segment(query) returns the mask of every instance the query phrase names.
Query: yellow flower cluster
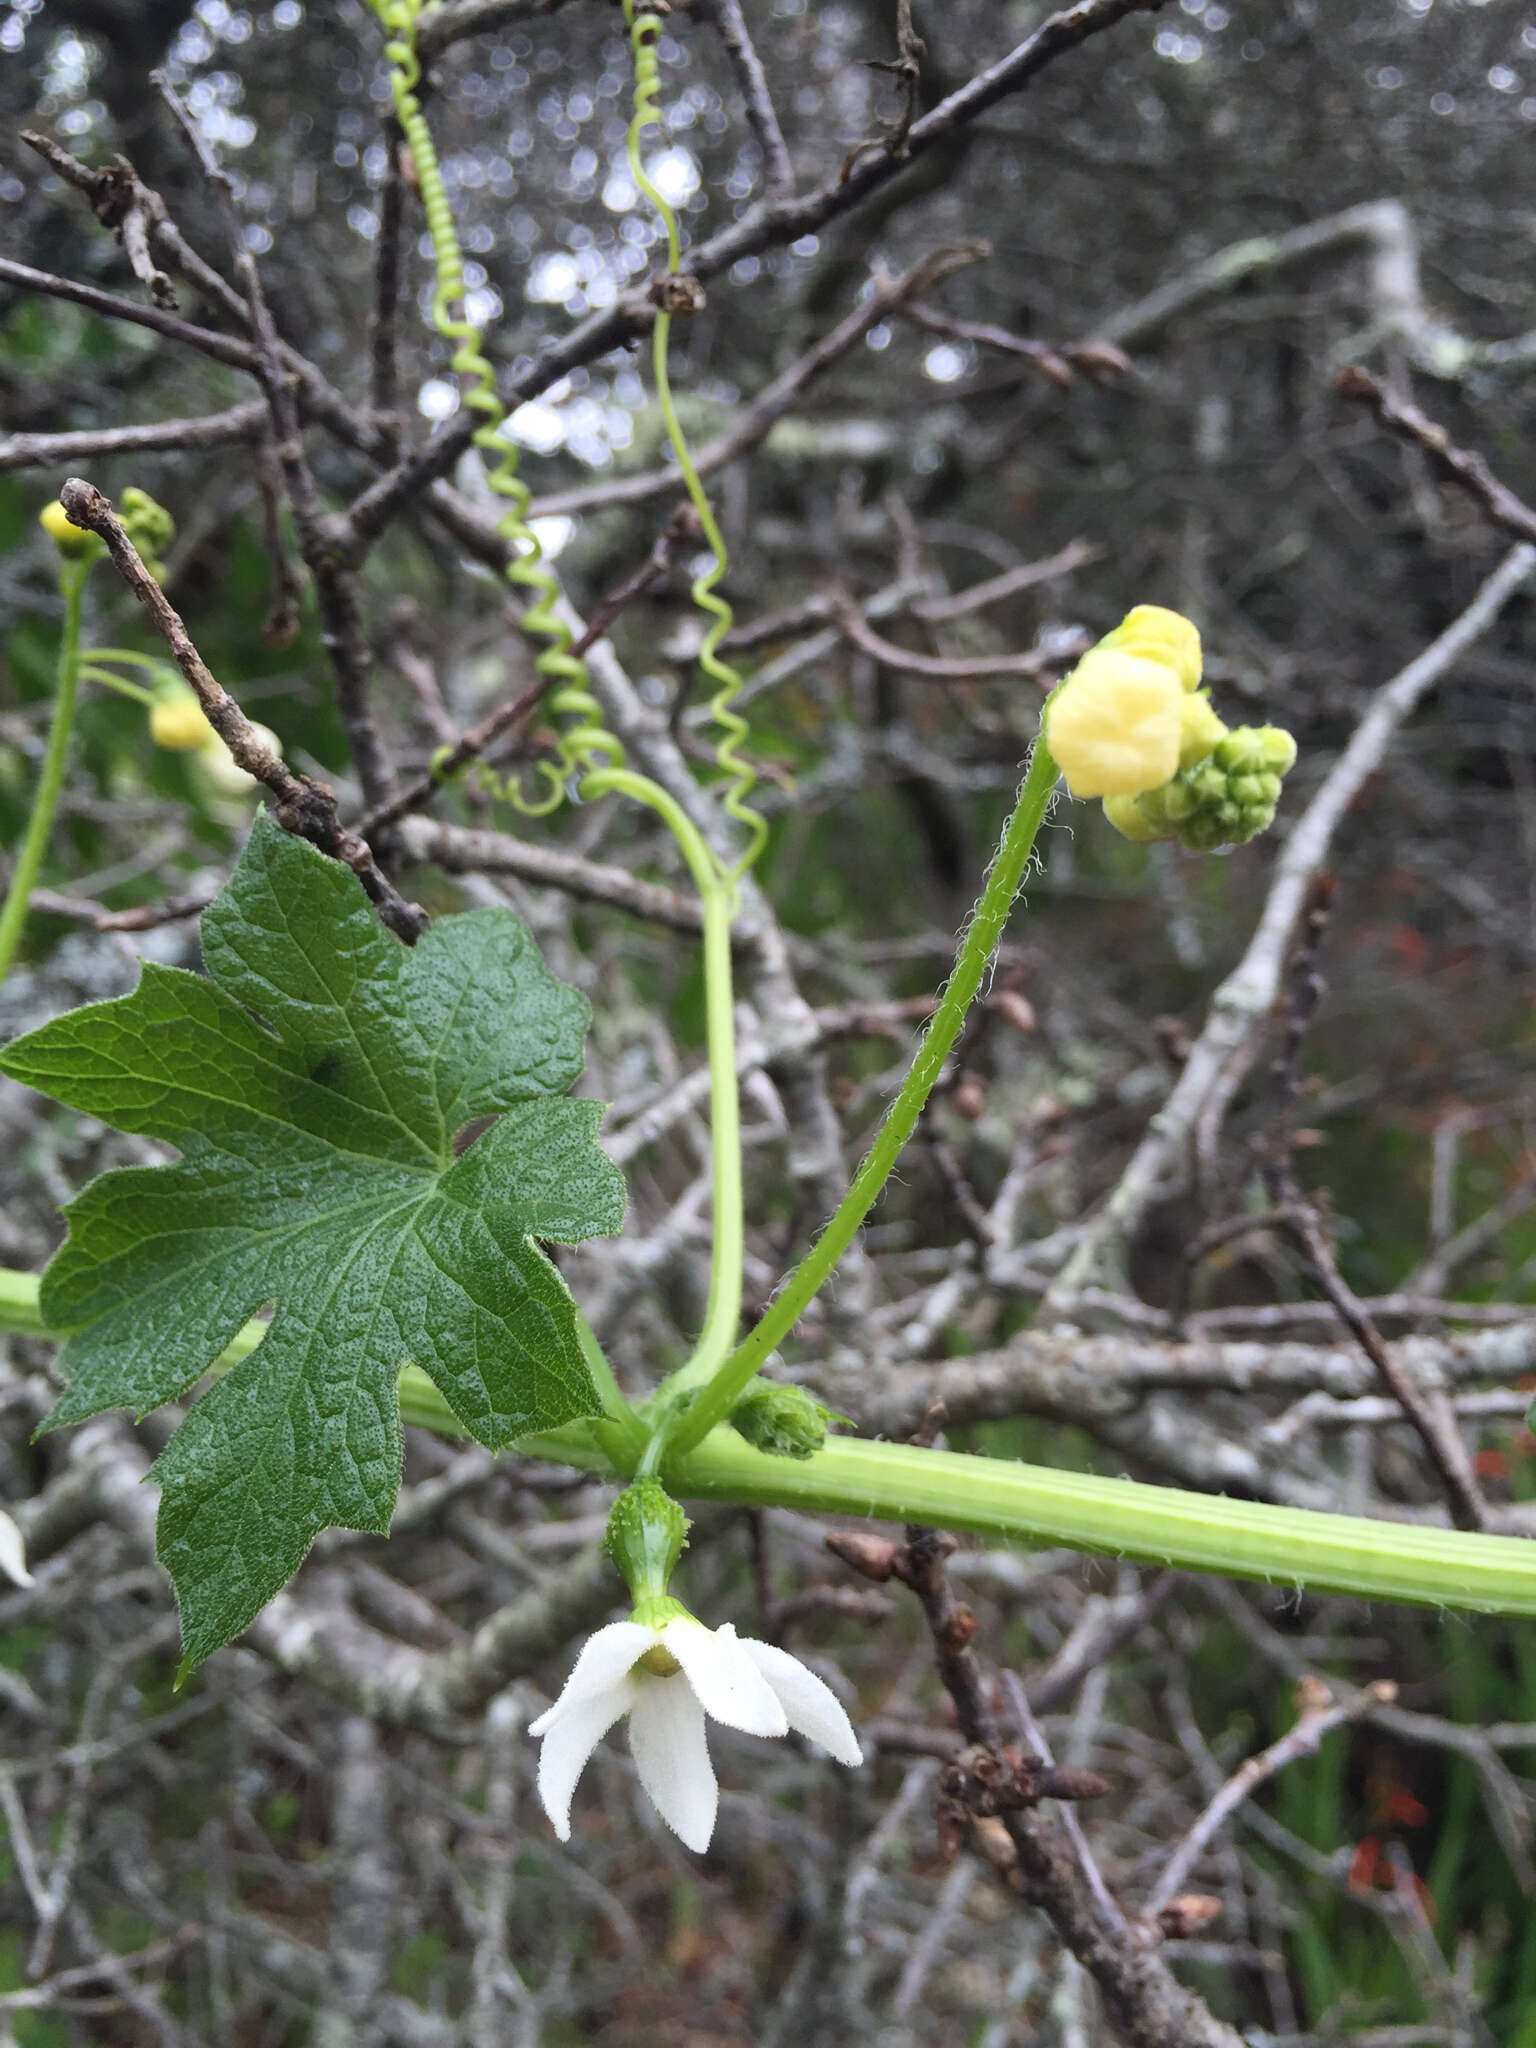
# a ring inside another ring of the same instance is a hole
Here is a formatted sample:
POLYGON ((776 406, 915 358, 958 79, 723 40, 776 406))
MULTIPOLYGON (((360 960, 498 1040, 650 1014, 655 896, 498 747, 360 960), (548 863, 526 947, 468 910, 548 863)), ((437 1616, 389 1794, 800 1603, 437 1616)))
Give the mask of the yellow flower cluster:
POLYGON ((1189 620, 1160 606, 1139 605, 1079 663, 1046 705, 1045 739, 1075 798, 1102 797, 1106 818, 1123 836, 1137 840, 1172 838, 1197 852, 1245 842, 1272 823, 1283 777, 1297 756, 1291 735, 1275 727, 1227 729, 1200 687, 1203 662, 1198 632, 1189 620))

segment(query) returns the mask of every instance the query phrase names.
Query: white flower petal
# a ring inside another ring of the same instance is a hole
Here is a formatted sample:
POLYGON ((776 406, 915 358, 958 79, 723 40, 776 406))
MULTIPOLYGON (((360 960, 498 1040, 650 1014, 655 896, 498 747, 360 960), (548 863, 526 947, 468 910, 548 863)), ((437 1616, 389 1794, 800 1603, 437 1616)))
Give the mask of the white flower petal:
POLYGON ((676 1658, 705 1712, 726 1725, 757 1736, 778 1737, 788 1732, 788 1720, 770 1685, 748 1656, 730 1624, 713 1631, 689 1617, 670 1620, 661 1633, 666 1649, 676 1658))
POLYGON ((26 1568, 23 1543, 20 1531, 9 1515, 0 1510, 0 1571, 20 1586, 31 1586, 35 1581, 26 1568))
POLYGON ((830 1688, 797 1659, 776 1646, 754 1640, 742 1640, 741 1647, 768 1682, 786 1714, 790 1727, 819 1744, 843 1765, 856 1766, 863 1762, 860 1745, 848 1716, 830 1688))
MULTIPOLYGON (((538 1766, 538 1792, 552 1825, 562 1842, 570 1839, 570 1811, 575 1785, 600 1739, 631 1704, 638 1686, 626 1678, 595 1695, 574 1701, 543 1733, 538 1766)), ((533 1727, 551 1723, 551 1715, 544 1715, 533 1727)))
POLYGON ((567 1713, 587 1700, 595 1700, 618 1684, 642 1655, 659 1641, 656 1631, 631 1621, 612 1623, 595 1633, 584 1646, 561 1693, 554 1705, 530 1725, 529 1733, 539 1737, 567 1713))
POLYGON ((629 1721, 629 1739, 640 1780, 661 1817, 690 1848, 701 1854, 709 1845, 717 1813, 718 1789, 707 1747, 704 1713, 687 1675, 680 1673, 668 1678, 645 1677, 636 1683, 636 1694, 629 1721))

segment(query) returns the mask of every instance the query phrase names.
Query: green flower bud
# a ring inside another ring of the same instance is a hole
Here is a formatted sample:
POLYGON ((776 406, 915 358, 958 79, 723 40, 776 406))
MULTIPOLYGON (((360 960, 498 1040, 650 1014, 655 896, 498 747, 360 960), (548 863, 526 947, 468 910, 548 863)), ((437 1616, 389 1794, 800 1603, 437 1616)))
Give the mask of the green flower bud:
POLYGON ((1140 839, 1174 837, 1189 850, 1202 852, 1249 842, 1273 822, 1285 769, 1295 758, 1295 740, 1281 729, 1268 727, 1225 730, 1202 760, 1185 766, 1167 783, 1127 801, 1106 798, 1105 813, 1125 836, 1140 839))
POLYGON ((843 1420, 800 1388, 761 1380, 754 1382, 730 1412, 730 1424, 758 1450, 770 1455, 804 1459, 823 1448, 829 1422, 843 1420))
POLYGON ((1181 770, 1193 768, 1206 758, 1228 734, 1228 729, 1214 710, 1205 692, 1195 692, 1185 696, 1182 707, 1182 715, 1179 766, 1181 770))
POLYGON ((158 559, 163 549, 168 547, 175 534, 175 523, 171 515, 145 492, 137 487, 127 487, 120 496, 119 513, 125 532, 156 582, 164 582, 167 573, 164 563, 158 559))
POLYGON ((175 522, 169 512, 138 487, 128 487, 121 495, 119 514, 128 536, 141 554, 157 554, 170 544, 175 534, 175 522))
POLYGON ((619 1495, 609 1515, 604 1546, 606 1555, 628 1583, 636 1604, 664 1597, 671 1574, 685 1545, 690 1520, 655 1478, 639 1479, 619 1495))
POLYGON ((1230 773, 1245 774, 1268 772, 1284 775, 1295 762, 1296 746, 1293 736, 1281 729, 1272 727, 1241 727, 1231 730, 1214 750, 1218 766, 1230 773))
MULTIPOLYGON (((1169 836, 1171 828, 1149 816, 1141 797, 1107 796, 1101 801, 1104 814, 1115 830, 1128 839, 1140 842, 1150 842, 1169 836)), ((1160 793, 1152 792, 1154 798, 1160 793)))

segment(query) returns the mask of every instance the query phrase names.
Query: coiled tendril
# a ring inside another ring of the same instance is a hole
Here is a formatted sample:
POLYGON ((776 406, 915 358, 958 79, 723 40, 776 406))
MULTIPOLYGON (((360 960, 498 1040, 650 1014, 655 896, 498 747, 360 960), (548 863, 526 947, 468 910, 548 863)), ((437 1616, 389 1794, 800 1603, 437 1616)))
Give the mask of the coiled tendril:
POLYGON ((464 313, 465 280, 462 254, 433 139, 415 91, 421 77, 414 39, 420 0, 370 0, 385 28, 394 109, 412 156, 433 251, 435 272, 432 317, 437 332, 455 345, 450 366, 462 381, 463 403, 483 420, 471 436, 473 445, 495 458, 486 476, 489 489, 509 505, 497 528, 515 551, 507 570, 509 581, 534 595, 521 620, 526 631, 548 642, 536 659, 536 672, 558 686, 549 700, 550 712, 567 721, 558 738, 556 761, 538 763, 545 793, 532 798, 511 784, 497 791, 526 815, 546 815, 559 806, 572 779, 603 768, 622 768, 626 756, 621 741, 606 728, 583 661, 569 654, 574 635, 555 609, 560 593, 556 580, 544 564, 541 544, 526 520, 530 491, 518 472, 515 446, 501 432, 507 414, 495 391, 493 368, 482 353, 482 332, 464 313))
MULTIPOLYGON (((719 655, 720 642, 735 622, 732 607, 717 589, 728 568, 728 551, 684 436, 671 391, 668 356, 672 314, 663 303, 653 329, 653 363, 658 402, 671 448, 712 556, 711 564, 691 585, 691 600, 711 619, 698 655, 700 668, 716 686, 709 713, 720 733, 714 752, 715 763, 728 779, 722 807, 748 834, 748 847, 731 872, 733 880, 752 866, 767 840, 767 823, 744 801, 757 781, 756 771, 738 750, 751 734, 748 724, 732 706, 744 679, 719 655)), ((662 88, 656 46, 661 30, 661 18, 648 7, 623 0, 635 70, 634 113, 627 132, 627 159, 634 182, 653 205, 667 235, 669 275, 681 271, 680 233, 675 211, 645 170, 639 142, 648 127, 665 127, 656 103, 662 88)))

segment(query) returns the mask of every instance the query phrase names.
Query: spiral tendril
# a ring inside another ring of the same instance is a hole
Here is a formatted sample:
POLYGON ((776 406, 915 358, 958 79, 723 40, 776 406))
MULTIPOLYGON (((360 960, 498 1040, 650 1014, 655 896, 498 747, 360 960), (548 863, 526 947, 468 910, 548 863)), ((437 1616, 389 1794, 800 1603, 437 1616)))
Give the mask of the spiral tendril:
POLYGON ((471 436, 472 444, 493 459, 487 471, 487 487, 508 506, 497 527, 514 551, 506 572, 510 582, 532 595, 522 619, 523 629, 547 643, 535 659, 536 672, 556 686, 548 702, 551 713, 566 722, 558 736, 556 760, 538 763, 544 793, 530 797, 513 782, 504 784, 482 763, 477 779, 526 815, 543 816, 558 808, 573 780, 598 770, 622 769, 625 759, 623 744, 605 725, 583 661, 569 653, 575 635, 556 610, 560 588, 544 562, 542 546, 527 520, 530 491, 518 472, 516 448, 502 432, 507 412, 495 392, 493 368, 482 352, 483 333, 464 313, 465 281, 462 253, 433 138, 416 93, 421 74, 414 34, 422 0, 370 0, 386 31, 385 49, 396 116, 412 157, 434 256, 433 326, 454 348, 450 366, 460 379, 464 405, 482 420, 471 436))
MULTIPOLYGON (((713 760, 727 780, 721 803, 727 814, 748 833, 747 849, 729 872, 733 881, 753 865, 767 840, 767 822, 745 802, 758 778, 756 771, 739 750, 751 735, 747 721, 733 707, 744 678, 719 653, 720 643, 735 621, 732 606, 717 588, 729 569, 726 545, 694 463, 678 417, 670 383, 668 357, 672 315, 664 306, 657 315, 653 332, 653 363, 658 402, 670 444, 713 560, 691 585, 692 602, 710 619, 698 656, 700 668, 716 687, 708 709, 719 735, 713 760)), ((652 203, 667 236, 669 274, 681 269, 680 233, 676 213, 646 171, 639 144, 648 127, 665 127, 657 102, 662 85, 656 46, 661 29, 660 17, 648 7, 624 0, 635 73, 633 116, 627 132, 627 157, 633 181, 652 203)))

